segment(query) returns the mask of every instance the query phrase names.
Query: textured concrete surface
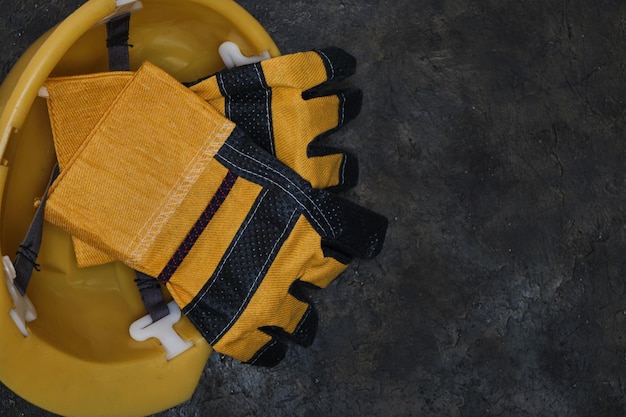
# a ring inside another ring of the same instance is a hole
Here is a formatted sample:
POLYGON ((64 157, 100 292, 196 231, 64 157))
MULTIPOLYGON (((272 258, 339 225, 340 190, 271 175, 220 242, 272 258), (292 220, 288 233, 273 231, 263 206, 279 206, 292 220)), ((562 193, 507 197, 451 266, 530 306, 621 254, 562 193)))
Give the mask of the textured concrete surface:
MULTIPOLYGON (((625 186, 626 4, 619 0, 586 2, 570 0, 487 0, 479 2, 428 0, 263 1, 241 0, 242 4, 266 27, 284 53, 337 44, 359 58, 359 73, 351 82, 364 88, 365 102, 361 116, 332 140, 360 155, 361 183, 347 197, 387 215, 391 221, 385 249, 375 261, 357 262, 328 289, 313 295, 321 317, 319 334, 311 349, 292 349, 283 363, 272 370, 251 368, 213 354, 192 400, 157 416, 245 416, 626 416, 626 269, 625 186)), ((2 44, 0 72, 4 75, 19 55, 43 30, 61 19, 82 2, 75 0, 0 0, 2 44)), ((2 387, 0 391, 0 416, 48 416, 2 387)))

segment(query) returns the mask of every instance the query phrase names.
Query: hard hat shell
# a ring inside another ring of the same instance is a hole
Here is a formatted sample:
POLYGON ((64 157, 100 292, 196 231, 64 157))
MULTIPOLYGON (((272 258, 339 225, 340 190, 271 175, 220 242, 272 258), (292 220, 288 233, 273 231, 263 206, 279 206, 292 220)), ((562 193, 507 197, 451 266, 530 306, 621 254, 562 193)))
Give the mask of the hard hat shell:
MULTIPOLYGON (((13 304, 6 287, 0 284, 0 380, 17 394, 38 406, 58 414, 70 416, 144 416, 172 407, 190 398, 212 349, 185 317, 174 327, 183 338, 194 342, 194 347, 169 361, 156 339, 140 342, 129 338, 129 324, 146 314, 134 281, 134 272, 118 262, 82 269, 76 267, 71 237, 52 225, 45 223, 42 246, 37 260, 41 271, 35 272, 28 288, 28 295, 37 311, 38 318, 28 324, 29 335, 24 337, 8 315, 13 304)), ((45 100, 37 97, 38 91, 47 77, 107 71, 106 27, 100 21, 115 12, 121 0, 89 0, 68 18, 37 40, 20 59, 0 87, 0 252, 13 258, 35 212, 34 204, 42 194, 55 161, 55 154, 45 100)), ((181 81, 191 81, 219 70, 223 64, 217 52, 221 42, 232 41, 247 55, 257 55, 267 50, 273 57, 279 54, 274 43, 258 22, 238 5, 230 0, 143 0, 143 9, 132 15, 130 37, 131 69, 136 69, 145 61, 151 61, 181 81)))

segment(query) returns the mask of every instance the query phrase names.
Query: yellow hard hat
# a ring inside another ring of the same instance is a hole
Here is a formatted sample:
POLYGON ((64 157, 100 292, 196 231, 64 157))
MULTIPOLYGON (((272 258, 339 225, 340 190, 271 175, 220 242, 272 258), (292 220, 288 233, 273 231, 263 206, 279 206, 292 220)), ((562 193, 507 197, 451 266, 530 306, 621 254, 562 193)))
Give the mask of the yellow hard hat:
POLYGON ((136 69, 145 61, 151 61, 181 81, 192 81, 221 69, 225 62, 218 54, 218 47, 226 41, 234 43, 248 56, 280 54, 274 43, 258 22, 233 1, 224 0, 90 0, 69 17, 35 42, 18 62, 0 87, 0 196, 0 253, 5 256, 4 266, 7 285, 0 285, 0 380, 17 394, 38 406, 58 414, 70 416, 144 416, 172 407, 190 398, 212 349, 184 316, 173 326, 180 339, 194 346, 170 360, 158 340, 136 341, 129 334, 129 326, 147 313, 133 279, 135 272, 117 262, 88 268, 77 268, 71 237, 51 224, 44 224, 43 240, 37 261, 40 270, 34 273, 27 293, 34 310, 25 327, 19 328, 13 318, 19 308, 28 308, 28 300, 10 292, 12 267, 6 256, 13 257, 33 218, 38 200, 43 194, 56 159, 45 100, 36 96, 47 77, 107 71, 108 58, 105 21, 117 14, 138 10, 131 17, 130 60, 132 69, 136 69), (21 299, 25 306, 16 305, 21 299))

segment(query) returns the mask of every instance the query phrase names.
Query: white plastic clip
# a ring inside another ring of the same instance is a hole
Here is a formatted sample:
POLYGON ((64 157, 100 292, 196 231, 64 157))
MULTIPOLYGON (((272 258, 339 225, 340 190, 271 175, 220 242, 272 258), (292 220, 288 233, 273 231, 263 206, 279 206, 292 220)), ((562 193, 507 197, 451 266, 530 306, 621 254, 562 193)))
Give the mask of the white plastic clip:
POLYGON ((94 26, 100 25, 109 21, 115 17, 122 15, 126 13, 133 13, 143 8, 141 1, 135 0, 116 0, 116 10, 112 13, 101 20, 94 26))
POLYGON ((28 329, 26 327, 26 323, 34 320, 38 317, 36 311, 33 305, 27 296, 21 294, 15 285, 14 281, 16 277, 16 272, 14 266, 9 257, 5 255, 2 259, 5 277, 5 281, 14 306, 9 312, 10 316, 13 320, 20 331, 25 337, 29 335, 28 329))
POLYGON ((50 97, 49 91, 46 86, 42 86, 39 90, 38 93, 38 97, 44 98, 45 99, 49 99, 50 97))
POLYGON ((248 64, 257 63, 270 58, 269 51, 265 51, 259 56, 255 56, 247 57, 243 55, 237 44, 228 41, 221 44, 218 50, 220 56, 228 69, 248 64))
POLYGON ((129 331, 132 338, 138 341, 143 341, 153 337, 158 339, 167 353, 166 358, 169 360, 177 356, 193 346, 193 342, 183 340, 173 328, 173 325, 177 323, 181 317, 181 311, 176 303, 173 301, 168 304, 169 314, 160 320, 153 322, 149 314, 131 324, 129 331))

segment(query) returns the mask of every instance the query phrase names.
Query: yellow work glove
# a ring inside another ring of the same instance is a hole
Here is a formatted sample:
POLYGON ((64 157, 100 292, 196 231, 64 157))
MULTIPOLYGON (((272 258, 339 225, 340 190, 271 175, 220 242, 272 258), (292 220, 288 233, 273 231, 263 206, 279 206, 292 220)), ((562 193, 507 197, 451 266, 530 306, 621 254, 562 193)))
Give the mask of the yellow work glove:
MULTIPOLYGON (((337 47, 287 55, 221 72, 192 84, 189 88, 236 124, 254 141, 312 184, 314 188, 347 188, 355 185, 358 178, 358 164, 356 158, 335 148, 318 143, 322 137, 339 128, 359 114, 363 94, 358 90, 337 90, 332 92, 316 93, 319 87, 338 82, 354 73, 357 63, 352 56, 337 47)), ((77 150, 111 103, 133 76, 131 72, 111 72, 72 77, 54 78, 47 81, 45 85, 55 100, 48 101, 55 144, 61 170, 77 150), (79 113, 58 111, 58 107, 76 103, 78 98, 81 108, 79 113)), ((113 261, 110 257, 74 238, 78 266, 85 267, 113 261)))
POLYGON ((191 83, 190 88, 243 130, 258 144, 311 183, 314 188, 342 187, 347 188, 355 185, 358 178, 358 166, 356 158, 340 150, 320 143, 320 139, 356 117, 361 110, 362 92, 357 89, 326 89, 355 73, 356 59, 340 48, 333 47, 323 49, 286 55, 223 71, 206 79, 191 83))
MULTIPOLYGON (((250 363, 271 366, 282 358, 288 340, 304 345, 312 343, 317 321, 314 309, 304 298, 300 288, 305 284, 323 288, 342 272, 353 257, 373 258, 381 249, 387 222, 383 217, 323 190, 315 189, 306 181, 261 148, 242 131, 198 96, 156 67, 147 62, 127 83, 111 103, 51 186, 45 210, 46 219, 104 253, 165 284, 177 303, 216 351, 250 363)), ((50 91, 50 102, 55 102, 55 95, 50 91)))

